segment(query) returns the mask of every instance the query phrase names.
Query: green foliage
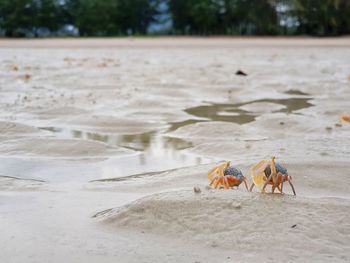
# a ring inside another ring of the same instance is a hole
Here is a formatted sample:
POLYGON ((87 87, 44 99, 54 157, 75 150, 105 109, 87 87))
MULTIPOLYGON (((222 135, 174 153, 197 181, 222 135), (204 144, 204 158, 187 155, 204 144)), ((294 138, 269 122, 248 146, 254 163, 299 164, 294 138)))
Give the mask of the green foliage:
POLYGON ((60 25, 59 12, 59 8, 55 1, 49 0, 42 0, 40 1, 32 1, 37 4, 36 5, 36 16, 34 16, 36 21, 36 26, 39 27, 46 27, 51 30, 57 30, 60 25))
POLYGON ((104 36, 134 34, 146 34, 149 24, 153 21, 157 11, 157 1, 153 0, 152 1, 146 0, 105 0, 101 1, 93 0, 76 0, 75 9, 75 24, 79 29, 82 36, 104 36))
POLYGON ((121 34, 146 34, 149 24, 155 20, 154 18, 157 13, 157 7, 160 1, 154 0, 119 0, 120 5, 118 10, 123 10, 121 11, 117 21, 121 28, 121 34))
POLYGON ((117 16, 118 8, 118 1, 114 0, 105 0, 101 1, 89 0, 79 0, 76 13, 76 17, 75 24, 80 30, 81 35, 85 36, 98 35, 110 35, 115 34, 118 30, 118 25, 113 21, 115 16, 117 16))
POLYGON ((60 25, 59 7, 55 1, 49 0, 43 0, 39 1, 31 0, 0 0, 0 28, 5 29, 8 36, 22 36, 25 32, 29 32, 35 35, 36 33, 35 29, 42 27, 45 27, 51 30, 56 30, 60 25))
POLYGON ((214 1, 208 0, 197 0, 199 1, 194 1, 194 3, 191 7, 190 12, 191 19, 193 23, 193 30, 201 34, 207 34, 215 31, 218 25, 218 20, 217 22, 218 14, 218 9, 217 5, 214 1))
POLYGON ((88 36, 145 35, 151 23, 155 22, 160 12, 168 12, 172 19, 172 34, 200 35, 268 35, 303 34, 324 36, 350 34, 350 0, 0 0, 0 29, 5 31, 7 36, 20 36, 29 32, 35 36, 38 28, 47 28, 53 32, 65 24, 71 24, 78 27, 81 35, 88 36), (165 11, 159 11, 160 4, 169 8, 165 11))
POLYGON ((6 30, 7 36, 16 36, 16 31, 21 28, 25 29, 29 27, 33 27, 36 25, 36 21, 33 18, 36 12, 36 7, 32 0, 0 0, 0 27, 6 30))
POLYGON ((302 34, 321 35, 329 35, 350 34, 350 1, 348 0, 293 0, 293 4, 294 8, 291 13, 299 18, 300 24, 298 32, 302 34))
POLYGON ((248 34, 273 34, 277 33, 278 27, 277 15, 273 5, 268 0, 196 0, 169 0, 169 5, 173 20, 175 32, 197 34, 239 34, 243 35, 248 34))

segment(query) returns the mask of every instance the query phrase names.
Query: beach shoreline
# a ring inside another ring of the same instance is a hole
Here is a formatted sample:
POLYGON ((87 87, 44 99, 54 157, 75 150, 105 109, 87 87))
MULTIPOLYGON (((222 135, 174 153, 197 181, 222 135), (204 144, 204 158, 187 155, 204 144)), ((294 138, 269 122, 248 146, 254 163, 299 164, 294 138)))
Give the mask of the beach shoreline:
POLYGON ((350 38, 215 38, 151 37, 147 38, 51 39, 0 39, 0 223, 2 251, 0 261, 19 262, 165 262, 254 262, 258 259, 268 262, 286 261, 297 262, 345 262, 350 260, 348 245, 350 241, 350 200, 349 189, 350 124, 339 124, 339 114, 350 111, 349 76, 350 38), (207 170, 225 159, 241 169, 251 183, 249 168, 256 162, 276 156, 292 176, 297 195, 293 196, 289 185, 285 186, 286 195, 249 193, 241 185, 238 190, 208 189, 207 170), (238 70, 246 72, 247 76, 235 75, 238 70), (201 188, 201 193, 194 193, 193 187, 201 188))

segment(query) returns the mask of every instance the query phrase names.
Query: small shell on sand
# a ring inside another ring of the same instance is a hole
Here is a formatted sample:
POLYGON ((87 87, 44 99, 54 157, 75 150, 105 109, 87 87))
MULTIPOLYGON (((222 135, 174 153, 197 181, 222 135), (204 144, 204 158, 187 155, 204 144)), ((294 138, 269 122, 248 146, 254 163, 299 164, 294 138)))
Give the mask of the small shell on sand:
POLYGON ((195 193, 201 193, 201 189, 199 187, 195 186, 193 189, 195 193))
POLYGON ((242 206, 240 202, 232 202, 230 206, 232 207, 230 208, 236 209, 240 209, 242 206))

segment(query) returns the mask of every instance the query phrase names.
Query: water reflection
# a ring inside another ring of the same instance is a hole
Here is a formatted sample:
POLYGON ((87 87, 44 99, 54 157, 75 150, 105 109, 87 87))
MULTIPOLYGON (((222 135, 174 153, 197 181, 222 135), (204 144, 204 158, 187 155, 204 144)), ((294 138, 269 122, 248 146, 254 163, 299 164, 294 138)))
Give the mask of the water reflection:
POLYGON ((113 157, 103 162, 103 171, 98 178, 103 178, 127 176, 134 174, 173 169, 186 166, 197 165, 208 162, 211 160, 194 155, 182 150, 192 147, 192 143, 181 139, 164 136, 162 131, 155 131, 139 134, 128 134, 124 135, 110 134, 106 134, 95 132, 91 132, 80 130, 71 130, 66 128, 46 127, 40 129, 48 130, 54 133, 55 138, 70 139, 78 139, 99 141, 107 144, 113 146, 128 148, 136 151, 138 153, 119 157, 113 157))
POLYGON ((154 131, 140 134, 128 134, 124 135, 110 134, 106 134, 95 132, 91 132, 80 130, 71 130, 66 128, 46 127, 42 127, 41 129, 50 131, 54 133, 56 137, 60 138, 69 139, 81 139, 99 141, 107 144, 111 146, 117 146, 132 149, 138 151, 143 151, 143 152, 160 150, 164 152, 164 153, 169 152, 182 150, 187 148, 192 147, 192 143, 181 139, 177 138, 168 137, 163 135, 159 132, 154 131))

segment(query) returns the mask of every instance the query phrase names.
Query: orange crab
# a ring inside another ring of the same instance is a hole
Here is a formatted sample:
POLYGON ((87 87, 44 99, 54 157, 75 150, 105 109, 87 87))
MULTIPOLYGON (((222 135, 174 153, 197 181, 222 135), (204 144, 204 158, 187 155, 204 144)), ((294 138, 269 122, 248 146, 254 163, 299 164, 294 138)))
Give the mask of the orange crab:
POLYGON ((244 177, 242 173, 239 169, 232 166, 231 165, 230 161, 225 161, 225 162, 209 170, 208 174, 208 178, 210 182, 209 186, 213 185, 215 189, 219 187, 223 187, 224 189, 228 189, 233 187, 237 187, 238 188, 243 181, 245 185, 248 192, 248 187, 245 176, 244 177))
POLYGON ((273 194, 276 188, 283 194, 283 183, 288 182, 292 189, 294 195, 296 195, 295 189, 291 181, 291 177, 292 176, 288 175, 287 169, 280 164, 275 162, 275 156, 270 160, 263 160, 251 167, 251 174, 253 182, 249 190, 252 191, 253 187, 256 186, 262 191, 260 192, 265 192, 265 187, 266 189, 267 184, 272 185, 272 192, 273 194))

